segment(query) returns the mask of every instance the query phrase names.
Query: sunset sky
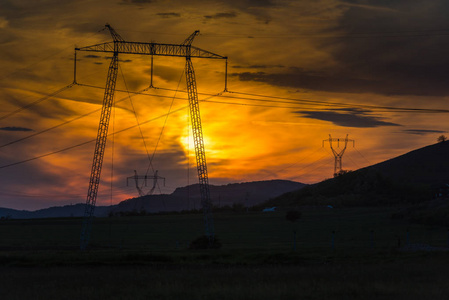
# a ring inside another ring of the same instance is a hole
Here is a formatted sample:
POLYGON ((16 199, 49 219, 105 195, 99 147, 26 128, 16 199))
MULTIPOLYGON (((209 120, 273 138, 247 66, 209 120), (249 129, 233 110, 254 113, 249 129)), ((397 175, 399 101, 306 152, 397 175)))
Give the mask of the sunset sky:
MULTIPOLYGON (((85 202, 102 99, 111 54, 77 52, 77 84, 47 98, 73 82, 74 48, 113 40, 104 26, 108 22, 127 41, 181 44, 196 29, 202 33, 192 42, 194 46, 228 57, 228 92, 223 93, 226 64, 222 60, 192 59, 196 74, 210 183, 215 185, 256 180, 282 179, 313 183, 332 177, 334 157, 325 139, 349 137, 355 144, 350 143, 343 158, 343 169, 355 170, 436 142, 439 135, 449 132, 448 114, 441 111, 448 109, 449 50, 449 2, 441 0, 422 1, 326 0, 317 1, 233 0, 196 1, 190 0, 66 0, 5 0, 0 2, 0 207, 32 210, 51 206, 85 202)), ((156 193, 171 193, 175 188, 198 182, 187 105, 183 58, 154 57, 154 88, 135 95, 150 85, 150 57, 136 55, 120 55, 115 107, 109 129, 110 136, 105 154, 100 191, 96 205, 109 205, 138 195, 132 183, 127 187, 126 178, 137 172, 143 176, 149 167, 149 157, 153 157, 153 169, 167 179, 164 187, 160 181, 156 193)))

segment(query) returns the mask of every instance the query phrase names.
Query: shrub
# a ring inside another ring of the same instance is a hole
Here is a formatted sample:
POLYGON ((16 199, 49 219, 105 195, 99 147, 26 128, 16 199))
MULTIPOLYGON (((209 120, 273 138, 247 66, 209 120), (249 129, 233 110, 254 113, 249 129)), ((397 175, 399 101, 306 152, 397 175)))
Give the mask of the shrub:
POLYGON ((296 210, 292 210, 287 212, 285 217, 287 221, 294 222, 301 218, 301 212, 296 210))
POLYGON ((217 237, 216 236, 211 240, 208 236, 204 235, 203 235, 192 241, 189 246, 189 249, 195 250, 202 249, 217 249, 221 248, 221 244, 217 237))

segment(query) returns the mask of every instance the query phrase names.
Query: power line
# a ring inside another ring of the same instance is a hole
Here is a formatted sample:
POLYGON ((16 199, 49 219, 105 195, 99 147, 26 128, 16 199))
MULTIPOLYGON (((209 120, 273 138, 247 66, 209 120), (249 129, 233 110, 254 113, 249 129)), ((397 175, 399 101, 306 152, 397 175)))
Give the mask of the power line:
POLYGON ((33 102, 19 108, 15 110, 0 117, 0 121, 5 119, 26 109, 28 109, 35 105, 36 105, 70 88, 73 86, 73 83, 72 83, 58 90, 39 99, 33 102))
MULTIPOLYGON (((295 109, 299 109, 298 105, 310 105, 315 104, 327 106, 326 108, 318 107, 309 108, 304 106, 300 109, 311 111, 329 111, 335 106, 357 107, 371 109, 383 109, 386 111, 392 111, 406 113, 449 113, 449 110, 441 109, 428 109, 416 108, 398 107, 384 106, 364 105, 344 103, 319 101, 314 100, 293 98, 256 94, 237 92, 234 91, 229 93, 246 95, 255 97, 272 98, 272 99, 260 99, 244 97, 237 97, 219 94, 198 93, 201 95, 206 95, 211 97, 199 101, 204 102, 231 105, 272 108, 295 109), (255 101, 278 104, 293 104, 296 106, 285 106, 261 104, 256 104, 236 102, 208 100, 213 97, 217 97, 241 100, 255 101), (290 102, 271 100, 274 99, 289 100, 290 102)), ((60 127, 99 111, 100 108, 54 126, 13 141, 1 145, 0 148, 16 143, 41 134, 60 127)), ((21 111, 29 108, 73 86, 73 83, 63 88, 36 101, 18 109, 0 118, 1 120, 21 111)), ((129 93, 136 95, 175 99, 186 101, 187 99, 174 96, 167 96, 154 94, 144 93, 148 88, 137 92, 121 90, 116 91, 128 93, 129 96, 115 102, 118 103, 130 98, 129 93)), ((85 87, 100 89, 105 88, 92 85, 78 83, 77 85, 85 87)), ((159 88, 154 89, 158 89, 170 91, 173 89, 159 88)), ((177 92, 185 93, 185 91, 179 91, 177 92)))
MULTIPOLYGON (((256 35, 249 33, 230 33, 226 34, 206 33, 202 33, 201 36, 208 38, 222 38, 227 37, 259 39, 275 39, 298 38, 343 38, 341 39, 350 38, 389 38, 391 37, 396 38, 441 36, 445 36, 449 35, 449 29, 425 29, 423 30, 398 30, 394 31, 360 32, 344 32, 300 33, 278 34, 270 34, 256 35)), ((120 29, 121 31, 128 32, 136 32, 140 33, 161 35, 184 36, 184 34, 178 33, 177 34, 166 32, 143 31, 120 29)))
POLYGON ((322 166, 322 165, 327 164, 330 162, 330 158, 329 158, 322 160, 328 155, 325 153, 320 157, 312 162, 304 166, 297 171, 301 172, 303 172, 296 176, 291 177, 293 178, 297 178, 303 176, 304 176, 304 174, 310 173, 316 170, 322 166), (309 169, 309 168, 313 166, 315 166, 313 168, 309 169), (316 163, 319 163, 317 166, 316 163))
MULTIPOLYGON (((44 133, 63 126, 78 120, 100 111, 101 107, 97 109, 84 114, 68 120, 56 125, 34 133, 19 139, 0 145, 0 148, 2 148, 33 137, 44 133)), ((115 104, 117 104, 124 101, 125 100, 129 98, 127 97, 122 98, 122 99, 115 101, 115 104)))
MULTIPOLYGON (((269 99, 263 99, 244 97, 239 97, 221 94, 199 93, 197 94, 204 96, 210 96, 233 99, 282 104, 309 105, 319 105, 329 107, 326 109, 315 107, 314 110, 329 110, 336 107, 359 108, 374 110, 377 112, 383 112, 392 111, 402 113, 449 113, 449 110, 445 109, 432 109, 422 108, 400 107, 368 105, 350 103, 336 102, 330 102, 317 100, 294 98, 283 97, 267 95, 246 93, 233 91, 228 92, 232 94, 239 94, 263 98, 271 98, 269 99), (277 101, 272 99, 286 100, 290 100, 289 102, 277 101)), ((259 105, 234 102, 228 102, 208 100, 199 100, 205 102, 245 106, 267 107, 276 108, 286 108, 297 109, 300 107, 284 106, 277 106, 257 104, 259 105)), ((135 93, 140 95, 164 98, 171 98, 173 97, 154 94, 151 94, 131 91, 130 93, 135 93)), ((94 85, 79 84, 83 86, 100 89, 104 89, 103 87, 93 86, 94 85)), ((169 91, 174 91, 176 90, 165 88, 154 88, 169 91)), ((176 97, 174 99, 186 101, 188 99, 176 97)), ((177 91, 181 93, 188 93, 185 91, 177 91)), ((120 92, 127 92, 122 90, 116 90, 120 92)))
POLYGON ((24 160, 9 164, 1 166, 0 165, 0 169, 1 169, 17 165, 21 164, 35 160, 46 157, 52 155, 60 153, 66 151, 85 145, 95 141, 95 138, 94 140, 90 140, 79 144, 68 147, 58 150, 48 153, 38 156, 37 156, 24 160))
POLYGON ((286 166, 281 169, 279 169, 276 171, 274 172, 277 173, 282 172, 302 162, 315 154, 319 151, 321 147, 320 147, 308 155, 306 156, 304 156, 300 159, 294 162, 295 163, 290 163, 290 164, 286 166))
MULTIPOLYGON (((266 95, 232 91, 228 93, 263 98, 271 98, 269 99, 261 99, 245 97, 237 97, 228 95, 218 94, 198 93, 201 95, 206 95, 211 97, 200 101, 204 102, 231 105, 259 107, 293 109, 298 109, 298 105, 317 105, 326 106, 326 108, 319 107, 309 108, 301 108, 304 110, 330 110, 334 106, 355 107, 369 109, 379 109, 390 110, 398 112, 440 113, 448 113, 449 110, 441 109, 429 109, 402 107, 381 106, 353 104, 348 103, 320 101, 316 100, 292 98, 266 95), (295 106, 256 104, 224 101, 208 100, 213 97, 219 97, 240 100, 244 100, 261 102, 279 104, 292 104, 295 106)), ((60 127, 87 116, 100 110, 100 108, 54 126, 41 131, 2 145, 0 147, 1 148, 27 139, 60 127)), ((0 121, 17 113, 40 103, 72 87, 73 83, 20 108, 10 113, 0 117, 0 121)), ((131 93, 135 95, 140 95, 156 97, 176 99, 185 101, 187 99, 174 96, 167 96, 154 94, 144 93, 148 88, 138 92, 116 90, 128 93, 128 99, 131 93)), ((104 90, 104 88, 91 85, 79 83, 76 85, 104 90)), ((161 88, 155 88, 169 91, 173 89, 161 88)), ((124 98, 115 103, 119 103, 127 98, 124 98)), ((178 92, 186 93, 185 91, 174 90, 178 92)))
POLYGON ((355 146, 354 148, 360 156, 364 158, 371 166, 373 164, 358 150, 355 146))
MULTIPOLYGON (((96 139, 92 139, 92 140, 87 141, 74 145, 64 148, 51 152, 24 160, 9 164, 1 166, 0 165, 0 169, 1 169, 21 164, 32 161, 49 156, 70 150, 79 147, 83 146, 96 141, 96 139)), ((108 137, 114 135, 118 134, 125 131, 132 129, 138 126, 139 125, 135 125, 128 127, 115 132, 112 134, 108 134, 108 137)), ((140 123, 140 125, 144 124, 149 123, 158 119, 166 116, 168 114, 164 114, 159 116, 152 119, 150 119, 140 123)), ((188 106, 184 106, 182 107, 170 112, 169 114, 172 114, 182 110, 188 108, 188 106)))
MULTIPOLYGON (((173 106, 174 101, 176 97, 176 95, 179 89, 180 84, 184 74, 184 70, 181 74, 181 75, 178 82, 177 88, 174 95, 173 95, 171 103, 169 107, 168 112, 165 118, 164 123, 162 127, 157 141, 153 152, 151 158, 149 156, 150 162, 150 166, 154 158, 159 144, 163 134, 163 132, 167 123, 169 114, 173 106)), ((148 175, 149 169, 149 167, 146 172, 146 175, 148 175)))
MULTIPOLYGON (((232 94, 238 94, 271 99, 261 99, 245 97, 237 97, 229 95, 204 93, 198 93, 199 95, 210 96, 233 99, 272 103, 285 104, 308 105, 320 105, 329 107, 327 110, 337 107, 362 108, 374 110, 375 108, 377 112, 393 111, 401 113, 449 113, 449 110, 445 109, 432 109, 422 108, 400 107, 373 105, 367 105, 350 103, 336 102, 332 102, 316 100, 295 98, 283 97, 267 95, 247 93, 232 91, 228 92, 232 94), (277 101, 272 99, 289 100, 289 102, 277 101), (378 111, 379 109, 384 111, 378 111)), ((256 105, 244 103, 230 102, 224 102, 208 100, 199 100, 205 102, 236 105, 282 108, 291 108, 296 109, 299 107, 283 106, 256 105)), ((136 92, 128 91, 131 93, 147 96, 149 96, 172 99, 173 97, 161 95, 144 93, 142 92, 136 92)), ((78 85, 99 89, 105 89, 102 87, 94 86, 92 85, 80 84, 78 85)), ((153 88, 156 89, 171 91, 177 91, 175 89, 161 88, 153 88)), ((186 98, 175 97, 175 99, 187 101, 186 98)), ((129 92, 122 90, 115 90, 119 92, 129 92)), ((188 93, 185 91, 178 91, 180 93, 188 93)), ((314 108, 319 110, 321 108, 314 108)))
MULTIPOLYGON (((200 100, 201 102, 205 102, 229 105, 272 108, 295 109, 299 109, 298 105, 309 105, 311 104, 292 102, 287 102, 265 99, 247 98, 228 96, 218 94, 198 93, 201 95, 211 96, 207 99, 200 100), (236 102, 208 100, 213 97, 217 97, 241 100, 258 101, 277 104, 282 104, 289 103, 297 106, 285 106, 261 104, 256 104, 236 102)), ((406 108, 384 106, 362 105, 333 102, 318 101, 292 98, 280 97, 274 96, 235 92, 230 92, 236 94, 251 95, 257 97, 266 97, 278 99, 283 99, 308 102, 319 104, 325 104, 328 108, 312 107, 314 108, 303 107, 300 109, 310 111, 328 111, 333 109, 332 105, 336 106, 343 105, 348 107, 355 106, 372 109, 377 108, 383 109, 386 111, 391 111, 406 113, 449 113, 449 110, 439 109, 406 108)), ((41 134, 60 127, 99 111, 102 108, 100 108, 54 126, 13 141, 0 145, 0 148, 16 143, 41 134)), ((123 98, 115 102, 119 103, 129 98, 129 93, 136 95, 138 95, 174 99, 186 101, 187 99, 174 96, 168 96, 144 93, 148 88, 137 92, 121 90, 116 91, 128 93, 128 97, 123 98)), ((17 112, 26 109, 34 105, 47 99, 54 94, 51 94, 15 111, 17 112)), ((101 87, 79 83, 76 85, 92 88, 103 89, 105 88, 101 87)), ((169 91, 173 89, 154 88, 169 91)), ((179 91, 177 92, 186 93, 183 91, 179 91)), ((68 86, 62 89, 70 87, 68 86)))
MULTIPOLYGON (((198 93, 199 95, 208 96, 218 96, 222 98, 227 98, 231 99, 244 100, 274 103, 286 104, 309 105, 320 105, 329 107, 328 110, 335 107, 361 108, 374 110, 381 112, 390 111, 411 113, 415 112, 424 113, 449 113, 449 110, 445 109, 409 108, 411 107, 399 107, 375 105, 369 105, 349 103, 339 102, 333 102, 307 99, 284 97, 241 92, 233 91, 226 91, 231 94, 237 94, 263 98, 271 98, 269 99, 263 99, 244 97, 237 97, 229 95, 224 95, 224 93, 218 94, 202 93, 198 93), (277 101, 272 99, 286 100, 288 101, 277 101), (378 111, 379 110, 385 110, 383 111, 378 111)), ((237 105, 244 105, 253 106, 250 104, 204 100, 200 101, 215 103, 237 105)), ((265 106, 263 105, 252 105, 254 106, 269 107, 292 108, 298 108, 296 107, 265 106)), ((151 94, 141 94, 145 95, 169 98, 166 96, 157 95, 151 94)), ((173 89, 163 88, 154 88, 169 91, 174 91, 173 89)), ((182 93, 186 93, 186 91, 178 91, 182 93)), ((182 98, 176 98, 179 99, 185 100, 182 98)), ((100 86, 95 88, 101 88, 100 86)))
MULTIPOLYGON (((335 102, 321 101, 317 100, 303 99, 283 97, 266 95, 248 93, 229 91, 231 93, 267 98, 289 100, 313 104, 319 104, 327 106, 342 106, 354 108, 380 109, 391 110, 396 110, 406 112, 419 112, 444 113, 449 113, 449 110, 443 109, 427 109, 417 108, 397 107, 387 106, 371 105, 355 104, 351 103, 335 102)), ((234 97, 238 99, 253 100, 253 98, 246 98, 234 97)), ((276 101, 270 101, 273 102, 278 102, 276 101)), ((262 99, 258 101, 263 101, 262 99)))

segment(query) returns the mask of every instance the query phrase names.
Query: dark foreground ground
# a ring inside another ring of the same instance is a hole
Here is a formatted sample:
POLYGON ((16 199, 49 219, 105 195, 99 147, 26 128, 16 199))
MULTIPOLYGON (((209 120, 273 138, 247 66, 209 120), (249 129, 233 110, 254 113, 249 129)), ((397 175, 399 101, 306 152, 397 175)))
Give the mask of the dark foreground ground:
POLYGON ((188 243, 202 233, 202 215, 169 215, 95 220, 90 251, 81 252, 77 249, 81 219, 9 220, 0 224, 0 287, 1 299, 259 299, 449 299, 449 276, 447 272, 449 253, 446 249, 448 237, 446 228, 411 224, 391 218, 395 208, 312 210, 303 211, 301 219, 294 223, 286 221, 284 212, 219 214, 215 215, 216 233, 223 245, 220 250, 188 250, 188 243), (296 251, 293 247, 293 230, 297 231, 296 251))
POLYGON ((386 262, 379 264, 361 264, 353 263, 321 264, 303 266, 299 265, 218 265, 214 264, 198 265, 169 265, 73 266, 30 267, 0 267, 0 283, 2 299, 193 299, 321 299, 447 299, 449 295, 449 282, 447 274, 447 258, 443 264, 432 258, 420 258, 416 261, 386 262))

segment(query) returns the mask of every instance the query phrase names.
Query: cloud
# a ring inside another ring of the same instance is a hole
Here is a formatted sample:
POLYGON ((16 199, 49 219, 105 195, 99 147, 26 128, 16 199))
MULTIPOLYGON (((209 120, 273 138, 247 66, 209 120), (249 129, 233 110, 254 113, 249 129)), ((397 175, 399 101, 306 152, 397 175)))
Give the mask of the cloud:
POLYGON ((225 12, 223 13, 217 13, 213 15, 205 15, 204 17, 207 19, 213 19, 230 18, 234 18, 238 15, 234 12, 225 12))
POLYGON ((274 6, 276 6, 276 1, 270 0, 219 0, 216 2, 221 2, 225 4, 227 4, 232 7, 237 7, 240 9, 247 8, 245 9, 264 8, 270 8, 274 6))
POLYGON ((295 111, 294 113, 300 114, 302 118, 303 117, 313 119, 331 122, 336 125, 346 127, 369 128, 384 126, 401 126, 398 124, 384 121, 380 118, 372 116, 366 114, 366 111, 355 109, 339 109, 334 111, 295 111))
POLYGON ((173 12, 170 12, 166 13, 158 13, 155 15, 160 16, 163 18, 179 17, 181 17, 181 14, 173 12))
MULTIPOLYGON (((448 95, 447 84, 448 77, 447 70, 449 67, 449 61, 442 61, 438 63, 432 63, 420 65, 416 60, 408 62, 403 59, 399 58, 395 61, 387 62, 380 62, 373 58, 351 60, 350 54, 343 54, 348 57, 341 58, 348 66, 348 70, 358 70, 350 73, 343 71, 339 72, 342 77, 328 76, 305 76, 306 82, 313 82, 319 79, 323 84, 322 90, 331 91, 366 92, 387 95, 405 95, 428 96, 443 96, 448 95), (342 84, 336 88, 335 84, 342 84)), ((297 78, 302 79, 300 74, 294 74, 297 78)), ((401 51, 408 51, 404 49, 401 51)), ((415 47, 410 45, 411 48, 415 47)))
POLYGON ((232 73, 231 76, 236 76, 242 81, 249 81, 264 82, 274 86, 299 88, 319 91, 349 93, 372 93, 386 95, 444 96, 449 94, 447 87, 448 75, 446 74, 449 67, 449 60, 448 63, 436 66, 421 66, 421 67, 391 63, 389 67, 389 72, 385 71, 385 74, 377 76, 351 73, 346 70, 326 72, 309 71, 298 68, 290 68, 290 72, 282 73, 252 72, 232 73), (430 72, 434 73, 430 78, 425 75, 430 72), (405 79, 404 74, 411 74, 417 73, 409 76, 405 79))
MULTIPOLYGON (((117 60, 120 62, 126 63, 133 62, 131 61, 133 60, 129 59, 124 60, 122 59, 117 60)), ((103 59, 110 60, 113 58, 111 56, 107 56, 109 57, 106 57, 103 59)))
MULTIPOLYGON (((375 80, 369 80, 361 78, 355 78, 347 77, 341 74, 334 75, 330 74, 306 71, 298 68, 290 68, 290 72, 284 73, 251 72, 234 73, 230 74, 232 76, 237 76, 240 81, 249 81, 264 82, 275 86, 301 88, 306 89, 321 91, 360 93, 367 92, 374 90, 381 85, 375 80)), ((385 93, 394 93, 395 89, 388 85, 382 87, 385 93)))
POLYGON ((406 129, 408 130, 403 130, 402 132, 415 135, 421 135, 432 134, 436 133, 439 134, 446 133, 445 131, 437 130, 432 130, 414 129, 406 129))
MULTIPOLYGON (((337 37, 326 41, 327 47, 336 63, 336 68, 332 71, 354 78, 365 78, 367 91, 382 94, 403 94, 424 96, 428 95, 441 96, 449 93, 447 89, 449 60, 445 50, 449 47, 449 42, 443 29, 449 28, 449 20, 445 12, 449 10, 449 1, 437 0, 427 2, 417 1, 397 1, 389 2, 383 1, 382 9, 367 9, 367 7, 378 7, 379 1, 369 0, 363 2, 364 6, 350 5, 341 17, 335 29, 339 32, 343 32, 343 37, 337 37)), ((354 4, 360 1, 347 1, 354 4)))
POLYGON ((84 58, 100 58, 102 57, 98 55, 88 54, 90 55, 85 55, 84 58))
POLYGON ((139 5, 150 4, 154 2, 153 0, 122 0, 121 3, 122 4, 139 5))
POLYGON ((8 27, 9 23, 9 21, 3 17, 0 17, 0 29, 3 29, 8 27))
POLYGON ((276 64, 278 65, 250 65, 246 66, 238 65, 232 66, 232 68, 241 69, 239 68, 250 69, 260 69, 277 68, 285 68, 285 66, 281 64, 276 64))
MULTIPOLYGON (((344 5, 352 7, 362 8, 362 9, 379 11, 388 12, 397 12, 397 10, 390 8, 386 6, 367 5, 363 4, 355 3, 350 3, 348 2, 343 4, 344 5)), ((355 1, 351 1, 349 2, 353 2, 355 1)), ((357 2, 356 0, 355 2, 357 2)))
POLYGON ((4 127, 0 128, 0 130, 7 131, 20 131, 24 132, 33 131, 32 129, 28 128, 21 127, 17 127, 13 126, 14 127, 4 127))
MULTIPOLYGON (((442 96, 449 95, 447 84, 449 80, 449 59, 445 51, 449 46, 448 32, 449 20, 444 12, 449 11, 449 1, 435 0, 427 2, 417 1, 368 1, 347 1, 336 6, 328 5, 333 14, 326 25, 315 29, 306 29, 298 34, 298 39, 292 38, 288 45, 291 45, 291 59, 282 63, 293 67, 282 71, 276 70, 235 74, 240 80, 263 82, 276 86, 331 92, 370 93, 385 95, 442 96), (305 50, 301 47, 297 47, 294 40, 303 40, 303 45, 310 45, 310 49, 305 50), (309 63, 304 61, 309 57, 316 58, 309 63), (316 56, 312 55, 310 51, 315 51, 316 56), (295 54, 298 58, 294 59, 295 54)), ((317 18, 323 18, 326 12, 310 5, 310 14, 315 13, 317 18)), ((261 8, 259 12, 267 13, 269 8, 261 8)), ((281 48, 281 44, 275 54, 280 56, 281 48)), ((278 22, 273 12, 269 17, 278 22)), ((249 9, 240 8, 241 12, 249 9)))

